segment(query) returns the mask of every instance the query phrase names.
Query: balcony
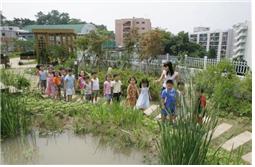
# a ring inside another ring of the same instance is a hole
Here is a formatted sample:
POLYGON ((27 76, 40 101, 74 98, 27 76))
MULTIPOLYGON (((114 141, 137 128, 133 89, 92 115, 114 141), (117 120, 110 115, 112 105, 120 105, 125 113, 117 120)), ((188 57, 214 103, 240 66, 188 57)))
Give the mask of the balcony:
POLYGON ((234 52, 235 53, 242 52, 240 51, 245 50, 245 47, 241 45, 240 45, 233 50, 234 52))
POLYGON ((236 32, 239 33, 244 30, 247 30, 248 28, 248 26, 240 26, 237 30, 236 32))
POLYGON ((246 31, 244 32, 243 30, 242 32, 238 34, 235 38, 236 41, 237 39, 237 41, 242 37, 246 37, 247 35, 246 31))
POLYGON ((246 40, 245 39, 241 39, 237 41, 234 46, 238 47, 240 44, 245 44, 246 42, 246 40))

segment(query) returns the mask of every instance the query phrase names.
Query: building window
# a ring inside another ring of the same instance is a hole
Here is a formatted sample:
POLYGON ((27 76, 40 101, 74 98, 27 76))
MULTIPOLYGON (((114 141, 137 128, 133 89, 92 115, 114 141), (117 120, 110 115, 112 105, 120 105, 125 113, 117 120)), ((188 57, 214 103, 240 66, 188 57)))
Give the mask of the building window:
POLYGON ((142 26, 142 30, 145 30, 144 26, 143 28, 142 26))
POLYGON ((123 26, 131 26, 131 22, 129 21, 128 21, 124 23, 123 26))
POLYGON ((2 36, 5 36, 5 33, 2 33, 2 36))
POLYGON ((139 22, 136 22, 136 24, 139 24, 139 22))
POLYGON ((11 28, 10 26, 9 30, 13 30, 12 26, 11 28))
POLYGON ((143 24, 145 24, 144 20, 142 23, 143 24))

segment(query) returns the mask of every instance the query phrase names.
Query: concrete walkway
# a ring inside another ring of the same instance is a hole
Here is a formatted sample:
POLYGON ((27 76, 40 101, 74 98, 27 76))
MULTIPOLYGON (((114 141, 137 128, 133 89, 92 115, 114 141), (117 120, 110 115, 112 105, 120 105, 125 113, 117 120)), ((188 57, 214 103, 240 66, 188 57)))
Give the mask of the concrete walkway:
POLYGON ((225 142, 222 146, 222 148, 223 148, 228 151, 231 151, 233 148, 233 150, 244 144, 252 139, 252 133, 248 131, 246 131, 242 133, 237 136, 234 137, 225 142))
MULTIPOLYGON (((20 58, 19 57, 17 58, 11 58, 10 60, 11 68, 32 68, 36 66, 36 64, 32 64, 22 65, 18 65, 18 64, 20 60, 20 58)), ((21 61, 25 63, 32 62, 35 60, 21 60, 21 61)))

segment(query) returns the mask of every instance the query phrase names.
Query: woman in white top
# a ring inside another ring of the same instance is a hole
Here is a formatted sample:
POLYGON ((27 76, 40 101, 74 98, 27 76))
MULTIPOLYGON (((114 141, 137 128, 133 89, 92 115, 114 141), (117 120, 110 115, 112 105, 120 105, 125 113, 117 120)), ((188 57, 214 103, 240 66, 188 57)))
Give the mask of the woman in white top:
POLYGON ((92 74, 92 80, 91 78, 92 86, 92 103, 93 101, 97 102, 97 100, 99 89, 99 80, 97 76, 97 74, 98 73, 94 72, 92 74))
POLYGON ((172 80, 174 81, 178 79, 178 72, 174 71, 172 63, 170 61, 163 64, 163 70, 161 75, 159 79, 155 81, 157 82, 161 82, 163 80, 162 90, 164 90, 166 87, 166 81, 168 80, 172 80))

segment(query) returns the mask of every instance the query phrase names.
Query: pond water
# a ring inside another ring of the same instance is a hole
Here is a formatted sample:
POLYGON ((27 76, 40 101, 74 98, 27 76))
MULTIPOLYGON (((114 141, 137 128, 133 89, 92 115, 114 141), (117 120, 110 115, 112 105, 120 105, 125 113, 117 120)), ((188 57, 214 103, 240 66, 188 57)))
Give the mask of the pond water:
POLYGON ((71 132, 66 132, 64 133, 51 135, 51 136, 41 137, 38 133, 34 133, 24 137, 19 137, 11 139, 7 139, 1 142, 1 164, 144 164, 143 159, 143 153, 139 151, 133 150, 123 150, 122 152, 118 152, 110 147, 103 144, 101 144, 99 137, 94 137, 90 135, 83 136, 79 136, 75 135, 71 132))

